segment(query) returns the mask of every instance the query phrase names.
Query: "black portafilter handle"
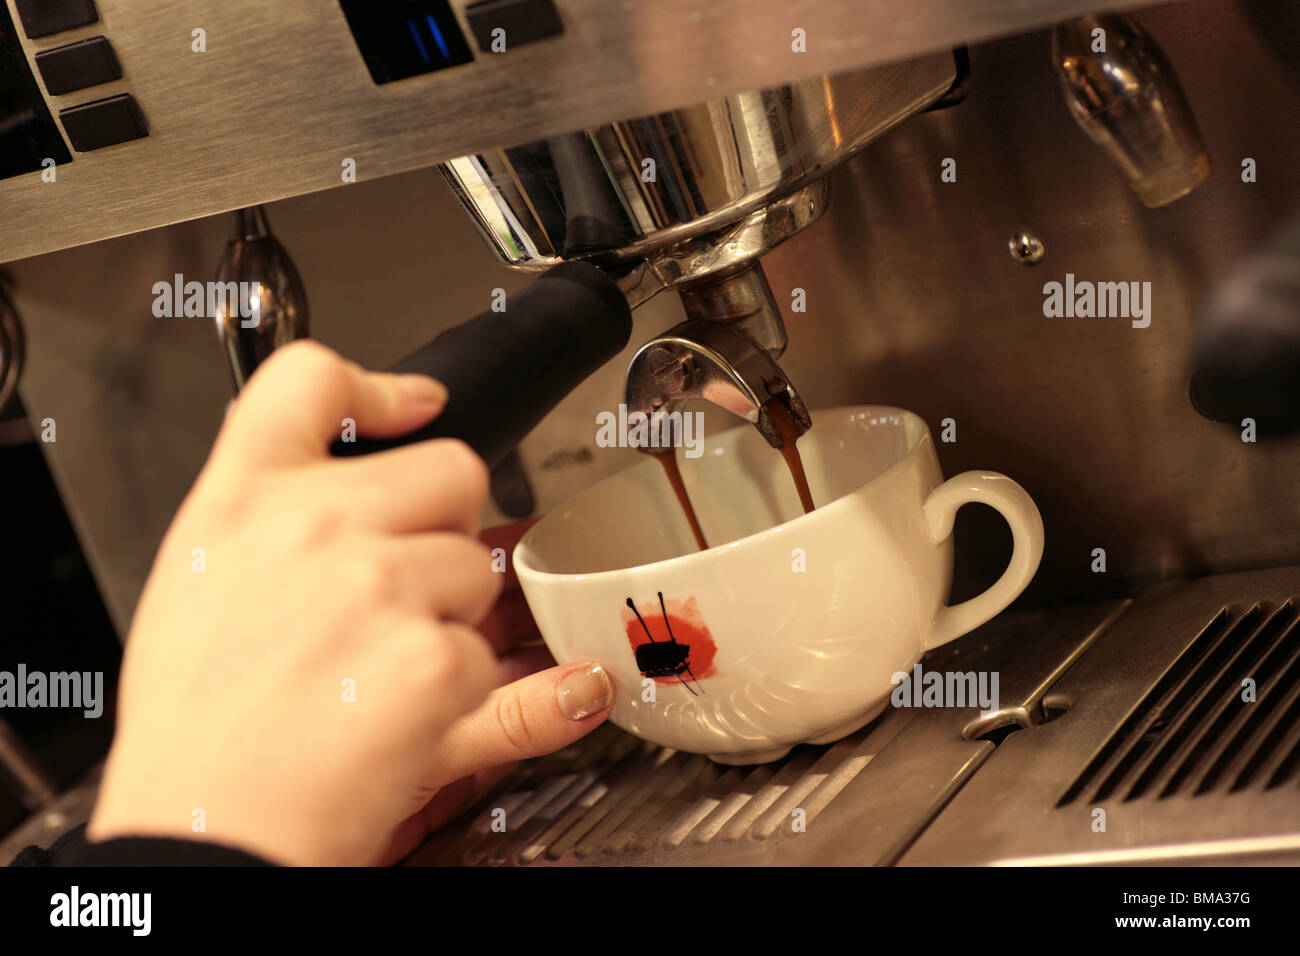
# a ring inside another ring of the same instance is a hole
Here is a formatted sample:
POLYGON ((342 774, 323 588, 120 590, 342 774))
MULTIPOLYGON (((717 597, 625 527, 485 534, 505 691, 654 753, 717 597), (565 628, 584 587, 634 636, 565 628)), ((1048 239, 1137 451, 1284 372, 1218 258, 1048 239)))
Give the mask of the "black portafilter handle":
POLYGON ((1199 330, 1193 356, 1190 395, 1193 406, 1206 418, 1241 429, 1245 419, 1253 419, 1258 437, 1280 437, 1300 432, 1300 216, 1296 216, 1266 245, 1234 267, 1234 271, 1214 290, 1203 326, 1199 330))
POLYGON ((532 428, 569 393, 628 344, 632 325, 630 308, 617 283, 597 267, 574 260, 557 265, 506 300, 504 312, 486 311, 444 332, 390 369, 394 372, 428 374, 445 384, 450 394, 446 408, 430 424, 404 436, 381 440, 337 441, 331 451, 338 456, 364 455, 435 438, 452 437, 465 441, 491 468, 507 455, 532 428))

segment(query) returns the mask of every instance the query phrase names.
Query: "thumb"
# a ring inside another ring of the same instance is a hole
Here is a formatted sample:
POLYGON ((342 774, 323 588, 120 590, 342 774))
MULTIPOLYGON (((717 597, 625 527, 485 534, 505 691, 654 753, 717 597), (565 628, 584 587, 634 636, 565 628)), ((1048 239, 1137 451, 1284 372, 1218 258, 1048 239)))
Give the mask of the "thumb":
POLYGON ((591 661, 554 667, 522 678, 493 691, 482 706, 457 720, 447 731, 435 754, 429 786, 440 786, 500 764, 548 754, 575 742, 606 721, 613 704, 613 687, 604 669, 591 661))

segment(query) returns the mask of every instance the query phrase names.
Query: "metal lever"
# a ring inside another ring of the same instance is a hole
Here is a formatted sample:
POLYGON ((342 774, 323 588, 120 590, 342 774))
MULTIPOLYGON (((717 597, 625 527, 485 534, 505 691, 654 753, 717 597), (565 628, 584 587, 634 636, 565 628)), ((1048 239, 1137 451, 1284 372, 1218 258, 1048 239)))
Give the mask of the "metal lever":
POLYGON ((223 309, 215 316, 217 332, 229 363, 235 393, 239 392, 256 369, 274 350, 294 340, 309 337, 309 309, 302 281, 289 255, 272 233, 263 208, 256 206, 233 211, 229 235, 216 280, 222 283, 260 283, 259 309, 256 315, 247 319, 227 310, 233 306, 237 314, 241 296, 225 296, 223 309))

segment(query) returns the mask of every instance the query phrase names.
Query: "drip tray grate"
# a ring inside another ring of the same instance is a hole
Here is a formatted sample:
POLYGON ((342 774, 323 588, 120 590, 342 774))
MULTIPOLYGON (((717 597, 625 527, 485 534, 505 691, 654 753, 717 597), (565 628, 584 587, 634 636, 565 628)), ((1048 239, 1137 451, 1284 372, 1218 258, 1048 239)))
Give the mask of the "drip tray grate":
POLYGON ((598 857, 655 852, 690 857, 717 843, 780 840, 784 834, 800 835, 908 722, 908 714, 891 710, 851 736, 830 745, 797 747, 777 762, 749 767, 722 766, 700 756, 651 745, 609 724, 578 745, 519 769, 477 802, 474 813, 419 850, 410 862, 427 865, 492 865, 543 862, 603 862, 598 857))
POLYGON ((1300 568, 1283 568, 1165 584, 1144 595, 1094 644, 1051 690, 1051 698, 1069 704, 1064 714, 1029 734, 1013 734, 906 854, 902 863, 1115 863, 1300 861, 1300 600, 1300 568))
POLYGON ((1058 803, 1061 807, 1078 800, 1101 801, 1115 797, 1127 801, 1153 796, 1161 800, 1181 792, 1195 796, 1215 791, 1237 792, 1253 786, 1270 789, 1292 778, 1300 761, 1300 630, 1294 601, 1288 600, 1270 613, 1266 605, 1258 604, 1239 614, 1226 607, 1216 614, 1105 744, 1058 803))

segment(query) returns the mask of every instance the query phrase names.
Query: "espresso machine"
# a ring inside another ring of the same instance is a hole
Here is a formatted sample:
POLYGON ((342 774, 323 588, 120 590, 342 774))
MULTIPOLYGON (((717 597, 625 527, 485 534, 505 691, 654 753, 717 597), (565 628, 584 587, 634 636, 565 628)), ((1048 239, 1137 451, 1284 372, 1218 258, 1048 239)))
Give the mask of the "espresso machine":
MULTIPOLYGON (((1037 581, 1010 612, 925 658, 930 670, 999 672, 1000 710, 891 710, 852 736, 756 767, 725 767, 605 727, 578 745, 521 767, 413 856, 410 863, 573 865, 1300 862, 1300 443, 1294 438, 1300 301, 1296 291, 1299 132, 1277 118, 1300 110, 1300 16, 1262 0, 967 2, 672 0, 289 0, 275 4, 166 0, 144 15, 127 0, 2 1, 0 31, 6 101, 0 206, 19 227, 2 230, 0 389, 21 387, 30 417, 72 423, 46 448, 113 616, 123 634, 158 540, 205 453, 227 400, 275 347, 311 334, 370 366, 421 369, 459 343, 446 373, 493 397, 491 420, 456 424, 493 466, 489 524, 537 514, 636 459, 636 450, 593 447, 592 415, 623 403, 631 415, 702 407, 719 428, 748 420, 774 448, 785 441, 766 410, 777 399, 804 432, 820 407, 861 401, 909 407, 954 437, 938 446, 945 471, 995 464, 1020 477, 1043 510, 1048 543, 1037 581), (250 329, 229 309, 208 322, 150 315, 153 283, 176 277, 259 283, 261 323, 250 329), (1048 315, 1044 288, 1067 281, 1150 282, 1150 318, 1048 315), (555 325, 559 280, 579 284, 596 299, 580 324, 555 325), (529 306, 505 349, 489 303, 501 290, 529 306), (1256 707, 1232 706, 1244 678, 1255 682, 1256 707), (492 829, 492 809, 506 808, 510 832, 492 829)), ((982 590, 1005 566, 1010 544, 997 522, 962 512, 954 597, 982 590)), ((94 776, 41 806, 65 824, 89 812, 94 776)), ((41 842, 40 814, 4 844, 41 842)))

